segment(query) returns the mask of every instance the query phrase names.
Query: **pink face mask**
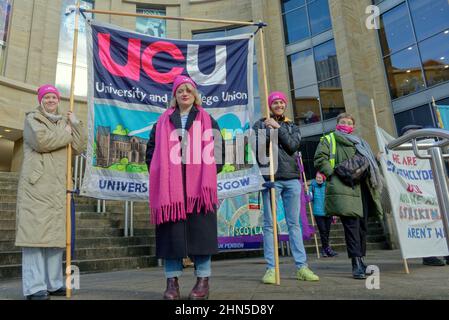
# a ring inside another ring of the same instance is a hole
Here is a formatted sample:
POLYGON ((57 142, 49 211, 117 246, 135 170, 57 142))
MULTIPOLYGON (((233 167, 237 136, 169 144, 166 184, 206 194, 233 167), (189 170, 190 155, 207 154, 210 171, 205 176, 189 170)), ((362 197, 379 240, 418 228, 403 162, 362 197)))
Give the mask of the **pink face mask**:
POLYGON ((340 131, 344 133, 351 134, 353 132, 354 128, 350 126, 346 125, 337 125, 336 128, 336 130, 340 131))

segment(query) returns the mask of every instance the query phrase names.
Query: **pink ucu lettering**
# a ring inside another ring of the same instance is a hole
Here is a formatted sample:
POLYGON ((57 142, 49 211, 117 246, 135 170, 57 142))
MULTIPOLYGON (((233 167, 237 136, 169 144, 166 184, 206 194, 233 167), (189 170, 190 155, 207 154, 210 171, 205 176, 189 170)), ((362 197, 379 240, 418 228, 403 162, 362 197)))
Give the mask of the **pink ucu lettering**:
POLYGON ((168 72, 163 73, 158 71, 154 64, 153 60, 156 55, 162 52, 169 54, 175 61, 186 61, 186 66, 187 72, 196 83, 202 85, 207 85, 226 84, 226 63, 227 57, 226 46, 216 45, 216 59, 215 68, 210 74, 205 74, 200 71, 198 64, 199 45, 189 44, 187 46, 188 59, 185 57, 180 49, 173 43, 166 41, 157 41, 151 44, 143 50, 142 55, 140 55, 142 44, 140 39, 128 39, 127 56, 127 61, 125 65, 121 65, 114 61, 111 55, 111 35, 106 33, 98 33, 99 58, 104 68, 113 75, 128 78, 136 81, 140 81, 140 67, 154 81, 158 83, 167 84, 172 83, 177 76, 182 74, 185 68, 177 66, 172 67, 168 72))

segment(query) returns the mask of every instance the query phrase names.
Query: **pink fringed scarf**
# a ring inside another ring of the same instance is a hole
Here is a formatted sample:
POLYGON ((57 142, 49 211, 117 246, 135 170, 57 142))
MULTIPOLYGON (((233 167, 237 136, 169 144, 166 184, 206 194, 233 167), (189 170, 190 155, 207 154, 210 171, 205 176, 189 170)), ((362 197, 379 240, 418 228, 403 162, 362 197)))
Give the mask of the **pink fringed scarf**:
POLYGON ((191 214, 196 207, 196 212, 213 212, 218 204, 217 191, 217 178, 216 165, 214 157, 214 141, 212 131, 212 123, 209 115, 201 106, 195 106, 199 111, 193 124, 188 132, 188 145, 186 149, 186 192, 187 204, 185 203, 183 185, 181 153, 181 145, 174 126, 169 120, 176 108, 171 108, 162 114, 158 121, 155 140, 156 144, 150 168, 150 209, 151 221, 154 225, 171 221, 186 220, 186 213, 191 214))

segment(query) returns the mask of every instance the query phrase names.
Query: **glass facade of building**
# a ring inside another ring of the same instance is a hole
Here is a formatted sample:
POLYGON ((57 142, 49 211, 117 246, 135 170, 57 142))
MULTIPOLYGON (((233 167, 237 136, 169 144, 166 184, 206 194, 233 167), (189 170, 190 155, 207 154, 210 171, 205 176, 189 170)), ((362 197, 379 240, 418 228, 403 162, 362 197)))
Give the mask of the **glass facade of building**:
MULTIPOLYGON (((56 73, 56 85, 59 89, 62 95, 70 95, 70 85, 72 69, 73 42, 74 36, 75 14, 73 11, 76 6, 76 0, 63 0, 62 4, 60 16, 61 27, 59 37, 59 43, 56 73)), ((87 96, 87 66, 86 27, 86 19, 81 18, 79 21, 79 27, 77 53, 75 81, 75 95, 82 96, 87 96)), ((91 9, 95 6, 93 0, 80 1, 81 7, 85 9, 91 9)), ((93 15, 85 14, 89 18, 93 15)))
POLYGON ((381 11, 379 36, 384 63, 398 131, 407 124, 414 123, 429 127, 436 126, 436 121, 429 97, 436 89, 444 91, 443 86, 449 86, 449 2, 445 0, 407 0, 394 2, 394 6, 390 7, 393 1, 372 1, 385 9, 381 11), (413 105, 415 101, 425 102, 420 105, 413 105), (403 100, 408 98, 413 100, 403 100))
POLYGON ((311 124, 334 118, 345 110, 335 45, 332 34, 328 0, 301 1, 283 0, 281 2, 285 40, 287 48, 287 58, 292 102, 294 107, 294 118, 296 123, 303 125, 311 124))
POLYGON ((0 0, 0 74, 3 74, 3 67, 5 58, 7 43, 8 33, 11 14, 12 0, 0 0))
MULTIPOLYGON (((166 19, 157 19, 141 17, 136 17, 136 30, 137 32, 157 37, 164 38, 166 37, 166 19)), ((136 9, 136 14, 146 14, 151 15, 166 16, 166 10, 161 8, 154 8, 143 6, 138 5, 136 9)))
POLYGON ((281 0, 281 4, 289 77, 291 99, 293 107, 294 121, 301 127, 308 125, 318 125, 313 135, 308 134, 304 135, 302 140, 301 149, 307 177, 312 178, 316 172, 313 166, 313 159, 315 150, 323 131, 324 126, 320 125, 324 121, 336 118, 338 114, 345 111, 345 107, 334 39, 333 38, 331 21, 328 0, 281 0))

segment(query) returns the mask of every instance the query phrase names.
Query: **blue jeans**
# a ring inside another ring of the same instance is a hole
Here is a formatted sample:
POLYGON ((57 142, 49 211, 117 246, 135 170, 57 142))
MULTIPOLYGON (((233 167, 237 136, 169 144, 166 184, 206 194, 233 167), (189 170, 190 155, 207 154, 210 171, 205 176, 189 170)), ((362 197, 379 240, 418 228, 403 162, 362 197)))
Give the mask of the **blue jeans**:
MULTIPOLYGON (((306 254, 302 237, 302 232, 300 224, 300 215, 301 185, 299 180, 295 179, 279 181, 275 181, 276 199, 282 198, 289 235, 289 241, 292 254, 297 268, 307 266, 306 261, 306 254)), ((271 209, 271 197, 269 188, 262 191, 264 210, 264 225, 263 230, 264 238, 264 255, 268 268, 275 268, 274 252, 273 223, 271 209)))
MULTIPOLYGON (((210 277, 211 273, 211 255, 199 255, 197 256, 193 256, 192 259, 194 263, 195 269, 195 277, 210 277)), ((165 259, 165 274, 166 278, 180 277, 182 275, 183 267, 182 262, 182 258, 177 259, 165 259)))

